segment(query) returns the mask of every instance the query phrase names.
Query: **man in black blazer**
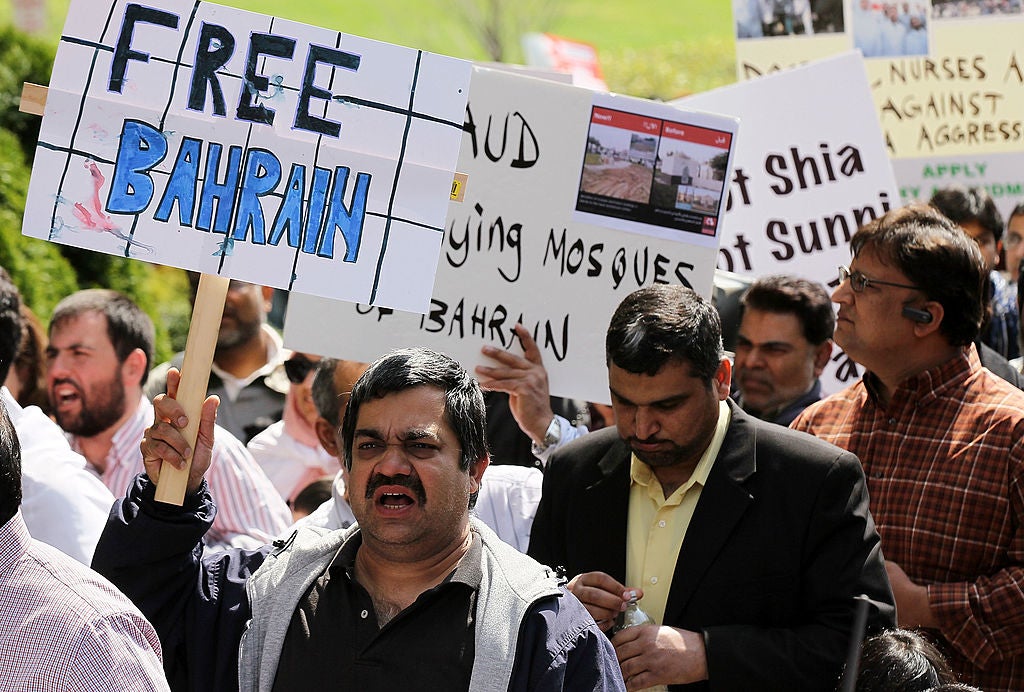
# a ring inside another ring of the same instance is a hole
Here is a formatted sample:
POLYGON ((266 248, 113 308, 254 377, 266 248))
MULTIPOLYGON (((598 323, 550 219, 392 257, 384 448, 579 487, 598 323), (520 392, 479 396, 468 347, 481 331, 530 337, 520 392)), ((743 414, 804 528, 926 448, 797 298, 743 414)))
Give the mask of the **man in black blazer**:
POLYGON ((606 347, 616 427, 588 435, 560 449, 548 462, 541 504, 534 522, 529 553, 540 561, 566 570, 572 590, 607 632, 633 592, 642 597, 640 604, 659 624, 622 630, 612 637, 629 690, 672 684, 674 689, 835 689, 849 647, 858 595, 869 600, 868 631, 894 625, 895 611, 859 462, 854 455, 812 437, 753 419, 728 400, 732 367, 722 351, 719 317, 712 306, 691 290, 659 284, 633 292, 616 310, 608 331, 606 347))

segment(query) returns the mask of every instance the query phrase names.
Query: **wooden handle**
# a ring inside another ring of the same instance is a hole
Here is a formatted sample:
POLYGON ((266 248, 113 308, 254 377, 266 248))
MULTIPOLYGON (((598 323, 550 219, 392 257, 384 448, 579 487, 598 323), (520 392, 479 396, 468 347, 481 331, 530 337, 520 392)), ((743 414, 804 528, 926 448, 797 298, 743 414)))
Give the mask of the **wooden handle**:
POLYGON ((23 89, 19 106, 20 111, 26 113, 40 116, 44 115, 48 91, 47 87, 25 82, 23 85, 23 89))
MULTIPOLYGON (((191 448, 195 450, 202 405, 206 397, 208 383, 229 281, 227 277, 202 274, 199 283, 186 344, 177 399, 184 409, 189 421, 184 434, 191 448)), ((167 463, 162 465, 155 494, 155 500, 169 504, 182 505, 187 487, 192 460, 189 456, 184 468, 180 470, 167 463)))

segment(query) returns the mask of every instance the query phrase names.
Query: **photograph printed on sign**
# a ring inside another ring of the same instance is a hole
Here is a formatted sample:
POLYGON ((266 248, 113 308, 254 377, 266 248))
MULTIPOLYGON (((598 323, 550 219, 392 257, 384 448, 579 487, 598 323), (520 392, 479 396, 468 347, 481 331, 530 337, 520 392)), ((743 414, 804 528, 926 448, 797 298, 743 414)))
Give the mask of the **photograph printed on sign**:
POLYGON ((685 236, 704 237, 716 244, 735 132, 735 122, 711 115, 659 109, 641 113, 610 107, 599 96, 592 105, 574 217, 592 224, 669 239, 685 236))

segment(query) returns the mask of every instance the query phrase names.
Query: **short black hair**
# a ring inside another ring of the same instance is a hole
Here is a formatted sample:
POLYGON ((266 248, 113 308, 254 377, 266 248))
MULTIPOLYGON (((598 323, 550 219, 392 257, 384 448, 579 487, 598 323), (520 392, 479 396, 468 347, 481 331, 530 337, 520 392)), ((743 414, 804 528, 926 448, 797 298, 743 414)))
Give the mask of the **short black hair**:
POLYGON ((135 349, 141 349, 145 354, 146 360, 140 385, 145 384, 153 361, 154 341, 154 326, 152 320, 140 307, 124 294, 110 289, 85 289, 77 292, 61 300, 55 308, 50 321, 49 332, 51 336, 54 328, 65 322, 75 319, 84 314, 92 312, 104 315, 107 325, 107 335, 117 355, 119 362, 123 363, 135 349))
POLYGON ((5 405, 0 400, 0 525, 6 524, 15 514, 18 510, 22 501, 21 449, 18 437, 5 405))
POLYGON ((803 336, 810 343, 816 346, 820 345, 832 338, 835 324, 835 314, 830 297, 820 283, 797 277, 785 275, 773 275, 757 279, 743 295, 740 302, 743 307, 771 313, 793 314, 800 323, 803 336))
POLYGON ((983 258, 976 242, 951 220, 929 205, 917 203, 890 211, 860 228, 851 239, 851 252, 855 258, 867 247, 875 252, 883 262, 897 269, 930 300, 942 304, 945 314, 939 329, 952 346, 965 346, 973 342, 980 330, 985 314, 988 277, 983 258))
POLYGON ((634 374, 656 375, 667 362, 688 362, 694 375, 710 384, 720 367, 724 354, 722 342, 720 317, 716 309, 693 290, 679 285, 657 284, 632 292, 622 301, 611 318, 606 337, 606 362, 634 374))
POLYGON ((1001 240, 1004 230, 1003 219, 994 201, 987 191, 980 187, 969 187, 961 185, 951 185, 935 191, 929 203, 954 223, 960 225, 966 222, 976 222, 984 229, 990 232, 997 242, 1001 240))
POLYGON ((942 684, 955 681, 955 676, 947 660, 933 644, 916 632, 898 629, 883 632, 868 639, 863 643, 856 688, 857 692, 880 692, 894 690, 905 692, 923 692, 942 684))
POLYGON ((460 468, 467 472, 477 461, 488 457, 486 433, 486 411, 479 383, 456 361, 447 355, 422 347, 394 351, 380 358, 369 366, 353 387, 342 425, 342 436, 344 461, 347 468, 352 469, 354 436, 360 407, 364 402, 418 387, 433 387, 445 393, 445 414, 449 425, 455 433, 461 448, 460 468))
POLYGON ((334 391, 334 377, 338 362, 336 358, 324 357, 319 360, 314 369, 314 376, 311 387, 311 395, 319 416, 327 421, 333 426, 337 427, 340 423, 340 415, 341 409, 340 394, 334 391))
POLYGON ((21 298, 18 290, 7 271, 0 266, 0 385, 5 381, 18 354, 25 330, 24 318, 21 312, 21 298))

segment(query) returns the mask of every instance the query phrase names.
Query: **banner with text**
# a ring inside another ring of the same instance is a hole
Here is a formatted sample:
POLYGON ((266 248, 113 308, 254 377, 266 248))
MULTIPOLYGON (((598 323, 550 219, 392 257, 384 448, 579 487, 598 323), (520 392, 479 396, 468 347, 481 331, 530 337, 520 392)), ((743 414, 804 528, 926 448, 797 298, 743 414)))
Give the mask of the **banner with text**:
MULTIPOLYGON (((819 281, 826 286, 837 283, 837 266, 849 263, 848 241, 858 227, 899 204, 899 193, 873 108, 870 90, 859 53, 849 52, 801 67, 675 101, 677 105, 722 113, 740 118, 743 134, 737 146, 718 264, 720 269, 754 277, 776 274, 791 274, 819 281)), ((843 354, 836 354, 823 382, 832 391, 838 389, 831 376, 844 384, 857 374, 843 354)))
POLYGON ((24 220, 25 234, 79 247, 334 298, 421 311, 428 307, 460 141, 471 66, 467 62, 195 0, 98 3, 76 0, 70 6, 52 74, 24 220))
POLYGON ((458 171, 468 174, 462 201, 452 201, 430 310, 423 316, 364 306, 349 306, 305 296, 291 297, 285 329, 286 344, 301 351, 367 361, 395 347, 427 345, 450 354, 469 367, 485 361, 479 350, 485 343, 522 353, 512 325, 520 321, 534 334, 543 355, 552 394, 600 402, 609 401, 603 340, 612 311, 631 290, 657 282, 685 284, 710 297, 736 121, 730 118, 687 112, 668 105, 613 95, 478 67, 473 72, 458 171))
POLYGON ((1016 55, 1024 29, 1024 6, 1019 2, 992 2, 988 0, 941 0, 882 3, 872 0, 844 0, 845 14, 837 10, 838 3, 807 0, 790 3, 762 3, 758 0, 734 0, 738 74, 742 80, 850 48, 858 48, 864 56, 880 123, 906 201, 929 198, 931 189, 954 183, 983 186, 993 195, 1004 214, 1024 200, 1016 170, 1024 154, 1024 55, 1016 55), (773 13, 754 12, 757 5, 774 7, 773 13))

